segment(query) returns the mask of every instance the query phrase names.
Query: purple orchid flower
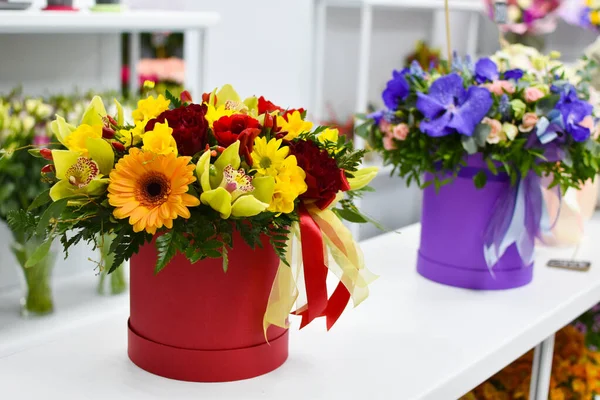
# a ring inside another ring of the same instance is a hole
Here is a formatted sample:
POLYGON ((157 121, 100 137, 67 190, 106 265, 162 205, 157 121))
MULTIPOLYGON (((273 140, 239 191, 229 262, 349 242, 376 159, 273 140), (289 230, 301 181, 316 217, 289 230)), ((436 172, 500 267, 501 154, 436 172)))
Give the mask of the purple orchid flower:
POLYGON ((497 65, 489 58, 482 58, 475 64, 475 79, 478 83, 482 83, 491 82, 499 79, 499 73, 497 65))
POLYGON ((408 96, 410 92, 410 87, 408 82, 404 76, 410 71, 407 69, 405 69, 401 71, 393 71, 393 77, 389 82, 388 80, 386 88, 382 94, 382 98, 386 107, 391 110, 395 110, 398 106, 398 102, 405 100, 408 96))
POLYGON ((453 73, 437 79, 431 86, 428 94, 422 93, 417 93, 418 97, 416 107, 426 118, 420 125, 420 130, 432 137, 442 137, 456 132, 471 137, 476 126, 485 116, 491 107, 493 102, 490 93, 487 89, 473 86, 466 90, 463 85, 463 80, 458 74, 453 73))
POLYGON ((374 120, 376 125, 380 125, 379 124, 384 115, 384 111, 383 110, 379 110, 369 114, 367 116, 368 119, 372 119, 374 120))
POLYGON ((561 98, 555 106, 555 110, 558 110, 562 116, 562 120, 565 131, 572 136, 576 142, 584 142, 590 137, 591 133, 590 129, 580 124, 586 117, 591 116, 593 109, 592 105, 585 101, 579 99, 575 88, 571 85, 565 85, 560 89, 561 98))
POLYGON ((520 69, 514 69, 510 70, 507 70, 504 74, 504 79, 509 80, 511 79, 516 81, 520 80, 523 76, 524 75, 524 71, 520 69))

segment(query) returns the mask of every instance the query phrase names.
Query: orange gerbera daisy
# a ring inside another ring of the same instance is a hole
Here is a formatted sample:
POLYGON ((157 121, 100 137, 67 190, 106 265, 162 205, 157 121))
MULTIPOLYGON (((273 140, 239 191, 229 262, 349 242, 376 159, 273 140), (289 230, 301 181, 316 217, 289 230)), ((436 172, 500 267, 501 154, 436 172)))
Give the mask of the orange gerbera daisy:
POLYGON ((135 232, 145 231, 151 234, 155 234, 157 230, 164 226, 171 229, 173 225, 173 220, 179 216, 187 219, 191 216, 187 207, 199 206, 199 199, 187 193, 189 184, 195 181, 194 172, 195 166, 190 163, 191 157, 178 157, 173 153, 161 155, 150 152, 145 152, 137 148, 132 148, 129 153, 119 161, 110 175, 110 181, 108 187, 108 196, 109 204, 115 207, 113 214, 115 218, 120 219, 128 218, 135 232))

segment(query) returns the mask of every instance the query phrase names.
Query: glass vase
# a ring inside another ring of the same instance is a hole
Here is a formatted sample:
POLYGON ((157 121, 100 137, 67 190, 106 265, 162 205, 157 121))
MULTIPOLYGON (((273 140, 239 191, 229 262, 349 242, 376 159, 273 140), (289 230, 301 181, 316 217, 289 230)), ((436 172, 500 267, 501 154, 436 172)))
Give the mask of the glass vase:
POLYGON ((24 296, 21 300, 21 314, 25 317, 43 316, 52 313, 54 309, 51 284, 51 276, 56 258, 56 252, 51 248, 48 254, 35 265, 28 268, 24 266, 33 253, 43 242, 43 238, 34 237, 28 240, 20 240, 16 239, 11 248, 19 264, 22 273, 24 285, 24 296))
POLYGON ((100 264, 101 268, 99 276, 99 282, 97 288, 98 293, 102 295, 115 295, 123 293, 127 289, 127 285, 124 265, 122 264, 110 274, 107 273, 114 260, 114 255, 110 252, 110 248, 115 237, 113 234, 104 234, 99 240, 100 246, 98 247, 100 254, 100 264))

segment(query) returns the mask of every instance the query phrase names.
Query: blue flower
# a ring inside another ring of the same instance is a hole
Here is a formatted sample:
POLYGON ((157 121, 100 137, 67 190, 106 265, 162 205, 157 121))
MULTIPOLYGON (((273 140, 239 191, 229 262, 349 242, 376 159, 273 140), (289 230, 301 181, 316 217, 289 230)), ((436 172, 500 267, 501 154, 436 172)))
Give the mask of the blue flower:
POLYGON ((425 77, 425 73, 422 68, 418 61, 414 60, 413 60, 410 66, 409 70, 411 75, 422 79, 423 78, 425 77))
POLYGON ((510 70, 507 70, 504 74, 504 79, 508 80, 512 79, 516 81, 520 80, 523 76, 524 74, 523 70, 519 69, 514 69, 510 70))
POLYGON ((579 124, 588 116, 591 116, 593 109, 592 105, 585 101, 579 99, 575 88, 571 84, 566 84, 560 88, 561 98, 555 106, 555 110, 558 110, 562 116, 562 121, 566 132, 571 135, 576 142, 581 142, 585 141, 590 137, 591 133, 590 129, 579 124))
POLYGON ((476 63, 475 68, 475 79, 478 83, 482 83, 494 81, 499 78, 499 73, 497 65, 489 58, 482 58, 476 63))
POLYGON ((384 111, 383 110, 379 110, 367 115, 368 120, 369 119, 373 119, 375 122, 375 124, 379 125, 380 122, 384 115, 384 111))
POLYGON ((408 82, 404 76, 409 72, 408 69, 405 69, 401 71, 393 71, 393 77, 389 82, 388 80, 386 88, 381 95, 385 105, 388 109, 395 110, 398 106, 400 101, 402 101, 406 99, 410 92, 410 87, 408 82))
POLYGON ((509 97, 505 94, 504 94, 500 97, 498 105, 498 111, 501 115, 502 117, 502 121, 506 121, 510 119, 511 107, 509 97))
POLYGON ((474 86, 466 90, 463 86, 463 80, 458 74, 454 73, 439 78, 432 84, 428 94, 422 93, 417 93, 418 97, 416 107, 424 116, 427 120, 421 121, 420 130, 432 137, 439 137, 458 132, 464 135, 471 136, 476 126, 486 115, 493 103, 490 93, 487 89, 474 86))

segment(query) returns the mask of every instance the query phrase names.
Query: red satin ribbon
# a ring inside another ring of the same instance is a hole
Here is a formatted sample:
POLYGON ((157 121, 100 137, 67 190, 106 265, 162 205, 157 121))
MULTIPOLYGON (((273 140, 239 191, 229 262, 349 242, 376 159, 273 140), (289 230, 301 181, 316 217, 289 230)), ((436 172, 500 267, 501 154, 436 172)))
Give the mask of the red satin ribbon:
POLYGON ((302 316, 301 329, 318 317, 325 316, 328 331, 333 326, 346 307, 350 298, 350 294, 347 288, 340 282, 328 302, 326 281, 328 270, 325 260, 324 242, 321 229, 304 206, 300 205, 299 210, 300 222, 299 220, 300 229, 305 283, 307 298, 307 306, 295 313, 302 316))

